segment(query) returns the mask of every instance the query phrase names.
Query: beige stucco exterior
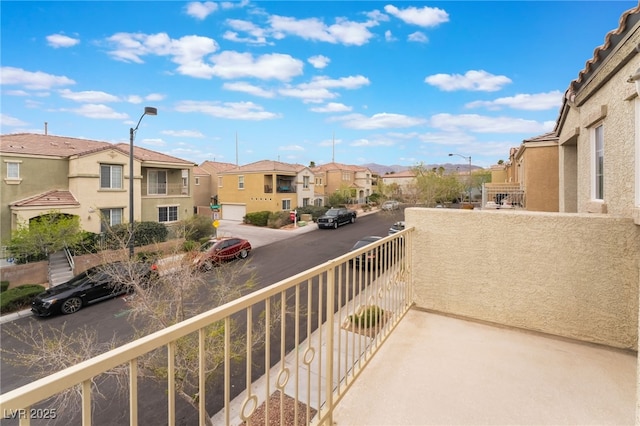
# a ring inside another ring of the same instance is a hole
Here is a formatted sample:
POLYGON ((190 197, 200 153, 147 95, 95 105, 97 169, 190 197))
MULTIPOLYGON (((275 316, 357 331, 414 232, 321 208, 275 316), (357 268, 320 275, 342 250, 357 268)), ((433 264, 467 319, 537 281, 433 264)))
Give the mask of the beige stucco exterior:
POLYGON ((547 213, 542 212, 438 209, 405 209, 406 227, 415 227, 413 274, 416 290, 415 299, 418 306, 425 309, 487 321, 615 347, 636 350, 638 342, 638 298, 640 258, 640 229, 630 218, 613 218, 602 215, 547 213))
POLYGON ((607 57, 573 83, 567 93, 557 128, 559 136, 560 152, 560 211, 566 211, 605 213, 618 217, 634 217, 640 207, 638 182, 639 178, 638 151, 640 144, 638 140, 638 103, 635 85, 626 80, 640 68, 640 60, 636 48, 640 40, 640 26, 636 24, 627 32, 625 37, 607 57), (604 198, 598 201, 594 196, 594 128, 603 125, 604 155, 604 198))
POLYGON ((515 159, 515 166, 517 170, 517 181, 525 191, 526 199, 526 210, 535 211, 558 212, 558 153, 557 138, 549 138, 553 140, 539 141, 524 141, 518 150, 515 159))
POLYGON ((374 184, 374 173, 369 169, 364 167, 334 163, 330 163, 323 165, 310 168, 317 178, 316 185, 316 193, 318 197, 323 197, 325 202, 330 195, 338 191, 343 191, 348 189, 351 193, 356 203, 365 203, 376 188, 374 184))

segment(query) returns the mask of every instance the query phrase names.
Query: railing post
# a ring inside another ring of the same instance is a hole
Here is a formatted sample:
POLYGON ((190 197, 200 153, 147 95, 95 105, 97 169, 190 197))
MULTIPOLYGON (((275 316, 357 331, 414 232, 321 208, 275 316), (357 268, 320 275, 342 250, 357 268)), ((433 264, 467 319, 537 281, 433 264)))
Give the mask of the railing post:
POLYGON ((325 404, 329 413, 325 418, 325 425, 333 425, 333 391, 334 349, 335 329, 334 316, 335 294, 335 274, 336 272, 334 260, 327 272, 326 309, 326 322, 327 328, 326 339, 326 368, 325 377, 326 375, 325 390, 326 394, 325 399, 325 404))

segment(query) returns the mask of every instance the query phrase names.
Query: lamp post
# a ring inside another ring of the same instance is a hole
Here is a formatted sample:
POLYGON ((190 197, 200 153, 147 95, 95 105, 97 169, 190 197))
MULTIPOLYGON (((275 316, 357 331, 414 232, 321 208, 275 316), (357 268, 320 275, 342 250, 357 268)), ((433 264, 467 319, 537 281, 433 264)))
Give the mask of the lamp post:
POLYGON ((129 224, 130 228, 129 249, 129 258, 133 258, 134 252, 134 167, 133 163, 134 159, 133 151, 134 135, 138 128, 142 120, 145 115, 157 115, 157 109, 153 107, 145 107, 144 112, 140 118, 135 128, 130 128, 130 140, 129 163, 129 224))
POLYGON ((460 154, 450 153, 449 152, 448 156, 458 156, 468 161, 468 194, 469 204, 471 204, 471 192, 472 188, 471 171, 471 156, 465 156, 460 154))

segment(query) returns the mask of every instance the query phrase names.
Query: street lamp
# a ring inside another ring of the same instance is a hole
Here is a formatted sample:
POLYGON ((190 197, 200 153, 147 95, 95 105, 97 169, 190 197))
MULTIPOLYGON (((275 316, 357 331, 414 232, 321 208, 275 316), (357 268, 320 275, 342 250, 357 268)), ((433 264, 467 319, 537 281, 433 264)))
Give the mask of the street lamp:
POLYGON ((134 159, 133 151, 134 135, 138 128, 144 116, 147 115, 157 116, 157 109, 153 107, 145 107, 144 112, 140 118, 135 128, 130 128, 130 141, 129 164, 129 224, 130 228, 129 249, 129 258, 133 258, 134 252, 134 167, 133 163, 134 159))
POLYGON ((458 156, 468 161, 468 190, 469 204, 471 204, 471 192, 472 188, 471 173, 471 156, 465 156, 460 154, 450 153, 449 152, 448 156, 458 156))

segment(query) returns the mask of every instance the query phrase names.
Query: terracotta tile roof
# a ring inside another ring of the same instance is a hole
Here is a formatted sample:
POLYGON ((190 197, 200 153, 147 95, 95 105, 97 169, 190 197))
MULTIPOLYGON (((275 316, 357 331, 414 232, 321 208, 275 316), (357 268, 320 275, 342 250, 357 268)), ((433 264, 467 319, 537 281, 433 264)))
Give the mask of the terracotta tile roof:
POLYGON ((112 147, 111 143, 81 139, 39 134, 22 133, 18 134, 0 135, 0 152, 5 153, 12 153, 49 156, 54 156, 63 158, 91 151, 112 147))
POLYGON ((412 178, 416 176, 416 175, 413 171, 409 170, 405 170, 405 171, 396 172, 396 173, 381 175, 380 177, 384 179, 395 178, 412 178))
POLYGON ((558 140, 558 136, 553 131, 535 137, 523 140, 523 143, 536 142, 557 142, 558 140))
POLYGON ((221 162, 209 161, 207 160, 200 164, 200 166, 211 173, 217 173, 235 168, 237 167, 236 164, 221 162))
MULTIPOLYGON (((181 164, 192 166, 196 165, 195 163, 165 154, 137 146, 134 145, 134 157, 142 162, 146 161, 155 162, 181 164)), ((112 146, 128 155, 129 153, 129 143, 120 143, 112 146)))
POLYGON ((297 165, 270 160, 262 160, 256 162, 233 168, 234 169, 225 170, 224 172, 234 173, 243 172, 264 172, 268 171, 285 172, 297 172, 297 165))
POLYGON ((619 42, 623 39, 629 29, 640 21, 640 4, 635 7, 624 12, 620 18, 618 27, 606 34, 604 44, 595 48, 592 58, 587 61, 583 70, 579 72, 578 78, 572 81, 570 85, 570 90, 577 93, 580 87, 600 65, 605 58, 614 51, 619 42))
MULTIPOLYGON (((68 158, 72 156, 81 156, 91 154, 102 150, 113 149, 119 150, 127 155, 129 154, 129 143, 114 144, 107 142, 40 134, 23 133, 19 134, 0 135, 0 153, 13 153, 17 154, 51 156, 62 158, 68 158)), ((171 156, 137 146, 134 146, 134 157, 142 162, 146 161, 190 165, 194 165, 194 163, 171 156)))
POLYGON ((10 203, 10 206, 21 207, 46 207, 67 206, 71 205, 80 206, 80 204, 71 192, 63 190, 51 190, 26 198, 10 203))
POLYGON ((329 171, 360 171, 360 172, 369 170, 368 168, 360 166, 354 165, 350 165, 332 162, 326 164, 311 168, 314 172, 318 171, 322 172, 329 171))
POLYGON ((204 175, 209 176, 211 175, 207 170, 202 167, 198 166, 197 166, 193 168, 193 173, 195 176, 204 175))

